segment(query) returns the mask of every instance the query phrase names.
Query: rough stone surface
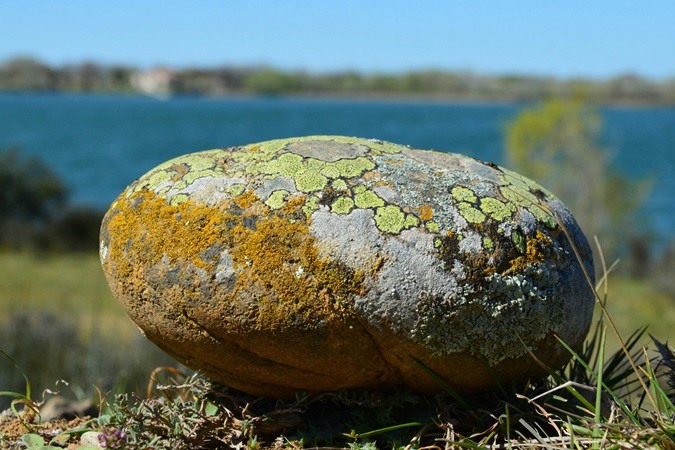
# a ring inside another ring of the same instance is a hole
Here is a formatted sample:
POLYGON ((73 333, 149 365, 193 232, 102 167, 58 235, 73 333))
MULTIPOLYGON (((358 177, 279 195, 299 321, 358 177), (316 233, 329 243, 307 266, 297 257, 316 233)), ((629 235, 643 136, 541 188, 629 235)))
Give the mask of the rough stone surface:
POLYGON ((593 274, 589 245, 568 210, 554 195, 532 181, 506 169, 457 154, 418 150, 381 141, 333 136, 312 136, 188 154, 160 165, 129 186, 112 205, 102 224, 100 251, 103 268, 115 297, 148 339, 186 365, 235 388, 262 396, 289 397, 298 390, 312 392, 358 387, 382 388, 402 384, 425 393, 440 389, 418 364, 424 364, 460 393, 494 388, 493 372, 501 382, 520 382, 545 374, 524 347, 555 369, 569 359, 569 353, 558 343, 556 336, 577 348, 587 334, 593 311, 593 296, 569 240, 573 242, 588 273, 593 274))

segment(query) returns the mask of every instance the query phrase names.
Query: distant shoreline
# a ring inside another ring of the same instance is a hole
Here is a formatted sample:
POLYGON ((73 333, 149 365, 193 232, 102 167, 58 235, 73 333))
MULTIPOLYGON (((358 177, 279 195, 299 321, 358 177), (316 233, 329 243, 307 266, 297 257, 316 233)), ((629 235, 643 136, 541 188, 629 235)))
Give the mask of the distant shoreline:
POLYGON ((594 105, 624 105, 675 106, 675 73, 671 78, 652 79, 628 72, 604 79, 580 78, 559 78, 548 76, 521 74, 482 74, 469 71, 435 70, 420 70, 395 73, 365 73, 346 70, 327 73, 313 73, 300 70, 290 71, 267 66, 245 67, 228 66, 197 68, 175 68, 163 66, 140 68, 127 65, 106 65, 90 62, 60 66, 53 66, 30 57, 20 57, 0 62, 0 91, 121 94, 141 94, 159 98, 188 95, 222 98, 249 96, 269 96, 390 101, 409 101, 452 104, 520 103, 536 103, 551 98, 579 98, 594 105))
MULTIPOLYGON (((435 95, 366 93, 357 95, 353 94, 309 93, 292 93, 271 95, 239 92, 223 94, 176 93, 160 97, 137 92, 105 91, 37 90, 8 90, 0 89, 0 96, 46 95, 82 97, 91 96, 96 96, 118 98, 136 98, 155 99, 159 101, 167 101, 179 99, 228 100, 260 100, 265 99, 321 101, 326 101, 352 103, 365 102, 384 103, 425 104, 477 106, 484 105, 524 105, 541 103, 547 99, 524 99, 495 97, 483 97, 435 95)), ((598 107, 634 109, 667 108, 675 108, 675 102, 670 103, 649 102, 645 101, 612 100, 601 102, 588 102, 598 107)))

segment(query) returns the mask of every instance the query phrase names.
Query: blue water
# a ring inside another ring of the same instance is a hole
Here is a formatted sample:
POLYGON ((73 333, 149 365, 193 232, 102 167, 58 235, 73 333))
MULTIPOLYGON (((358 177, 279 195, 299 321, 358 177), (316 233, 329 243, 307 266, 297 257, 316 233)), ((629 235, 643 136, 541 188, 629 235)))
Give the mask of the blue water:
MULTIPOLYGON (((153 167, 170 158, 194 151, 244 144, 277 138, 315 134, 336 134, 382 139, 415 147, 462 153, 481 159, 503 164, 503 130, 524 106, 515 104, 452 104, 381 101, 354 101, 287 99, 216 99, 180 98, 163 101, 140 97, 27 94, 0 94, 0 149, 12 146, 20 147, 27 155, 38 155, 50 164, 67 182, 74 202, 105 209, 127 185, 153 167)), ((654 232, 658 239, 673 239, 675 232, 675 108, 611 108, 602 110, 605 127, 604 144, 611 152, 615 164, 626 175, 637 178, 650 177, 654 189, 642 209, 649 218, 654 232)))

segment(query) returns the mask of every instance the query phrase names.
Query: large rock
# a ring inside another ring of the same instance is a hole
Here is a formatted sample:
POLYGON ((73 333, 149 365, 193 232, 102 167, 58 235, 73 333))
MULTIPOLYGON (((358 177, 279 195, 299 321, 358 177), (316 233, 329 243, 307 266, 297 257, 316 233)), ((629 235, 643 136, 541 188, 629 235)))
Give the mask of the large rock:
POLYGON ((491 370, 502 383, 519 382, 545 374, 524 346, 555 370, 571 357, 555 336, 578 348, 590 326, 594 300, 581 266, 592 276, 592 256, 585 238, 566 207, 546 189, 509 170, 461 155, 419 150, 380 141, 332 136, 313 136, 189 154, 161 164, 128 187, 112 205, 103 222, 100 247, 103 268, 115 297, 148 339, 181 362, 222 383, 259 396, 289 397, 298 390, 312 392, 358 387, 379 388, 402 384, 423 392, 439 391, 439 386, 418 364, 424 364, 460 393, 494 388, 491 370), (570 239, 582 260, 578 263, 570 239))

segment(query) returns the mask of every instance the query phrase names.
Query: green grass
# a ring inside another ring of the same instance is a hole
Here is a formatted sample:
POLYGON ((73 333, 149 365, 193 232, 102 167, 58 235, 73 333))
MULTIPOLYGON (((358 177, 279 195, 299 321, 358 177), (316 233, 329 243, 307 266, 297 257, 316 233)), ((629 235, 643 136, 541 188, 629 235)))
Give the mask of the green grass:
POLYGON ((64 311, 70 314, 92 314, 101 312, 117 314, 121 316, 121 312, 109 290, 101 269, 98 256, 94 254, 83 254, 51 256, 39 256, 29 253, 0 253, 0 308, 4 311, 16 309, 64 311))
POLYGON ((611 275, 609 279, 609 288, 607 309, 614 321, 621 335, 627 335, 639 328, 647 326, 649 333, 663 340, 670 339, 675 341, 675 298, 658 291, 652 286, 652 282, 648 279, 638 280, 626 278, 619 275, 611 275))
MULTIPOLYGON (((98 389, 138 389, 147 383, 147 374, 159 365, 177 364, 142 337, 112 296, 103 275, 97 255, 37 256, 27 253, 0 253, 0 349, 8 353, 32 380, 35 392, 39 393, 46 389, 53 389, 57 380, 64 380, 71 385, 67 388, 71 396, 94 397, 98 389)), ((0 391, 15 390, 21 387, 23 379, 9 362, 0 357, 0 391)), ((0 398, 0 408, 7 408, 7 399, 0 398)))
POLYGON ((77 322, 79 332, 84 336, 91 333, 95 328, 103 332, 118 333, 123 340, 133 337, 133 328, 111 294, 103 275, 97 255, 93 254, 56 256, 37 256, 27 253, 0 253, 0 322, 16 313, 30 313, 51 314, 58 317, 66 317, 77 322))

